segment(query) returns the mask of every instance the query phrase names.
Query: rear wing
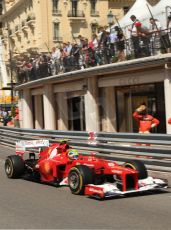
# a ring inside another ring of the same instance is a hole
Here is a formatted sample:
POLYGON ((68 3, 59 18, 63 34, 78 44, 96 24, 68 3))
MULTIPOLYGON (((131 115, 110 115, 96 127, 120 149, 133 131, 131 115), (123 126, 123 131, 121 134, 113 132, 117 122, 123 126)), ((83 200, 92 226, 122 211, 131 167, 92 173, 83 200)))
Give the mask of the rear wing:
POLYGON ((17 141, 16 144, 16 154, 23 155, 25 152, 27 148, 34 148, 49 147, 49 140, 43 139, 41 140, 25 140, 17 141))

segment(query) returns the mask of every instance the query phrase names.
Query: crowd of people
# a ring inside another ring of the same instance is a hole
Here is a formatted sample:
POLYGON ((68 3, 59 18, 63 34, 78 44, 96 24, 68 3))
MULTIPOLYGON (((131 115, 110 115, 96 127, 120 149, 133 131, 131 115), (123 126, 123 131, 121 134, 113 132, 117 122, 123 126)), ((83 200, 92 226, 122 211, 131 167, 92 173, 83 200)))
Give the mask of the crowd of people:
POLYGON ((37 54, 33 57, 25 58, 17 62, 17 74, 19 83, 23 83, 28 81, 50 76, 56 75, 60 73, 92 67, 117 62, 124 61, 131 58, 138 58, 150 56, 162 53, 171 52, 171 44, 170 40, 171 30, 171 12, 168 18, 166 28, 163 28, 158 20, 153 18, 153 17, 149 19, 149 24, 148 26, 139 21, 135 15, 131 15, 132 26, 128 29, 130 32, 130 38, 126 39, 123 31, 119 25, 109 29, 106 26, 100 27, 98 33, 92 35, 92 39, 90 40, 80 35, 72 42, 64 42, 58 46, 52 48, 51 52, 47 53, 37 54))
POLYGON ((6 108, 2 107, 4 108, 0 108, 0 124, 4 126, 12 126, 19 127, 19 109, 16 107, 6 108))

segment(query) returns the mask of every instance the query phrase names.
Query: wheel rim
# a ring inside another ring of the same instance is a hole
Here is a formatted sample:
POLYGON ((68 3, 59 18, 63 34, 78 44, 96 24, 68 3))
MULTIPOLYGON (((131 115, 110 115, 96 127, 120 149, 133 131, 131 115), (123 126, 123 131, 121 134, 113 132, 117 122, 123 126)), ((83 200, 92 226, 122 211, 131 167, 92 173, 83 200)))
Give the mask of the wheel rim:
POLYGON ((80 182, 79 177, 79 175, 75 172, 71 172, 69 182, 70 188, 75 189, 77 189, 79 185, 79 180, 80 182))
POLYGON ((10 175, 12 171, 11 165, 9 161, 7 161, 5 165, 5 170, 7 175, 10 175))

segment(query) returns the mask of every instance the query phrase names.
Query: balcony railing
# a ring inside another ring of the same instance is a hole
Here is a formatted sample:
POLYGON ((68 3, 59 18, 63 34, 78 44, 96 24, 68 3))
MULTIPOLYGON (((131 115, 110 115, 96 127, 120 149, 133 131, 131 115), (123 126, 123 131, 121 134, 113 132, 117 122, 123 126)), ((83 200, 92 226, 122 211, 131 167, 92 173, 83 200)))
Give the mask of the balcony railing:
POLYGON ((99 16, 99 11, 91 10, 90 13, 91 16, 99 16))
POLYGON ((57 16, 62 15, 61 10, 55 9, 53 9, 52 12, 52 14, 57 16))
MULTIPOLYGON (((151 37, 151 34, 145 38, 140 36, 136 45, 132 38, 127 39, 113 43, 106 44, 100 43, 98 47, 94 49, 90 48, 86 50, 84 50, 78 47, 79 57, 72 54, 66 57, 62 56, 58 66, 54 67, 49 61, 50 66, 46 65, 46 71, 45 68, 41 69, 43 65, 39 65, 38 69, 33 69, 34 73, 30 72, 25 72, 25 76, 23 79, 23 71, 21 76, 18 75, 21 81, 21 83, 35 79, 35 80, 43 77, 55 75, 59 73, 72 71, 102 65, 109 64, 122 61, 126 61, 128 60, 147 57, 156 55, 160 55, 160 53, 167 53, 168 44, 170 48, 171 38, 170 28, 164 32, 166 33, 159 42, 154 39, 157 37, 151 37), (31 75, 28 77, 29 73, 31 75), (87 58, 82 58, 85 57, 87 58)), ((59 37, 57 33, 53 38, 54 42, 59 42, 63 39, 59 37)), ((28 70, 23 70, 26 71, 28 70)))
POLYGON ((84 12, 82 11, 81 11, 72 10, 68 11, 68 16, 67 14, 68 17, 77 18, 84 18, 85 16, 84 12))
POLYGON ((54 42, 62 42, 63 40, 63 38, 58 36, 54 36, 53 39, 54 42))

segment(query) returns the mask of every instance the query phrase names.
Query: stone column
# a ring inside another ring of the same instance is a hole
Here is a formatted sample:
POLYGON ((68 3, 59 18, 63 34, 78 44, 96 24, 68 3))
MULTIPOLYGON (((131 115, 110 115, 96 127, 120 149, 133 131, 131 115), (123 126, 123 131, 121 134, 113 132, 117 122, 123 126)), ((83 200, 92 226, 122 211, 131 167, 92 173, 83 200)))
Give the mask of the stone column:
POLYGON ((53 90, 52 85, 48 85, 48 84, 44 86, 43 105, 44 103, 44 127, 45 129, 54 130, 56 129, 56 125, 55 110, 55 103, 53 90))
POLYGON ((42 100, 42 95, 36 95, 34 96, 35 100, 35 128, 37 129, 41 129, 45 128, 43 126, 43 115, 42 100))
POLYGON ((98 103, 98 93, 97 78, 93 77, 95 78, 88 78, 87 81, 87 92, 85 96, 85 115, 86 131, 94 131, 99 132, 100 130, 99 114, 98 103))
POLYGON ((29 89, 24 89, 23 92, 23 114, 22 112, 23 120, 23 128, 28 128, 33 129, 33 117, 32 110, 33 112, 32 107, 32 97, 29 89))
POLYGON ((68 130, 68 111, 67 100, 66 93, 64 92, 60 92, 58 93, 57 94, 58 113, 58 130, 68 130))
POLYGON ((167 69, 166 67, 165 72, 164 86, 165 98, 165 102, 166 118, 166 130, 167 134, 171 134, 171 125, 168 124, 168 120, 171 116, 171 69, 167 69))
POLYGON ((103 106, 105 115, 105 122, 104 120, 105 125, 105 129, 102 131, 113 132, 117 132, 116 121, 116 109, 115 94, 114 87, 107 87, 103 89, 105 90, 104 97, 104 102, 103 106))

